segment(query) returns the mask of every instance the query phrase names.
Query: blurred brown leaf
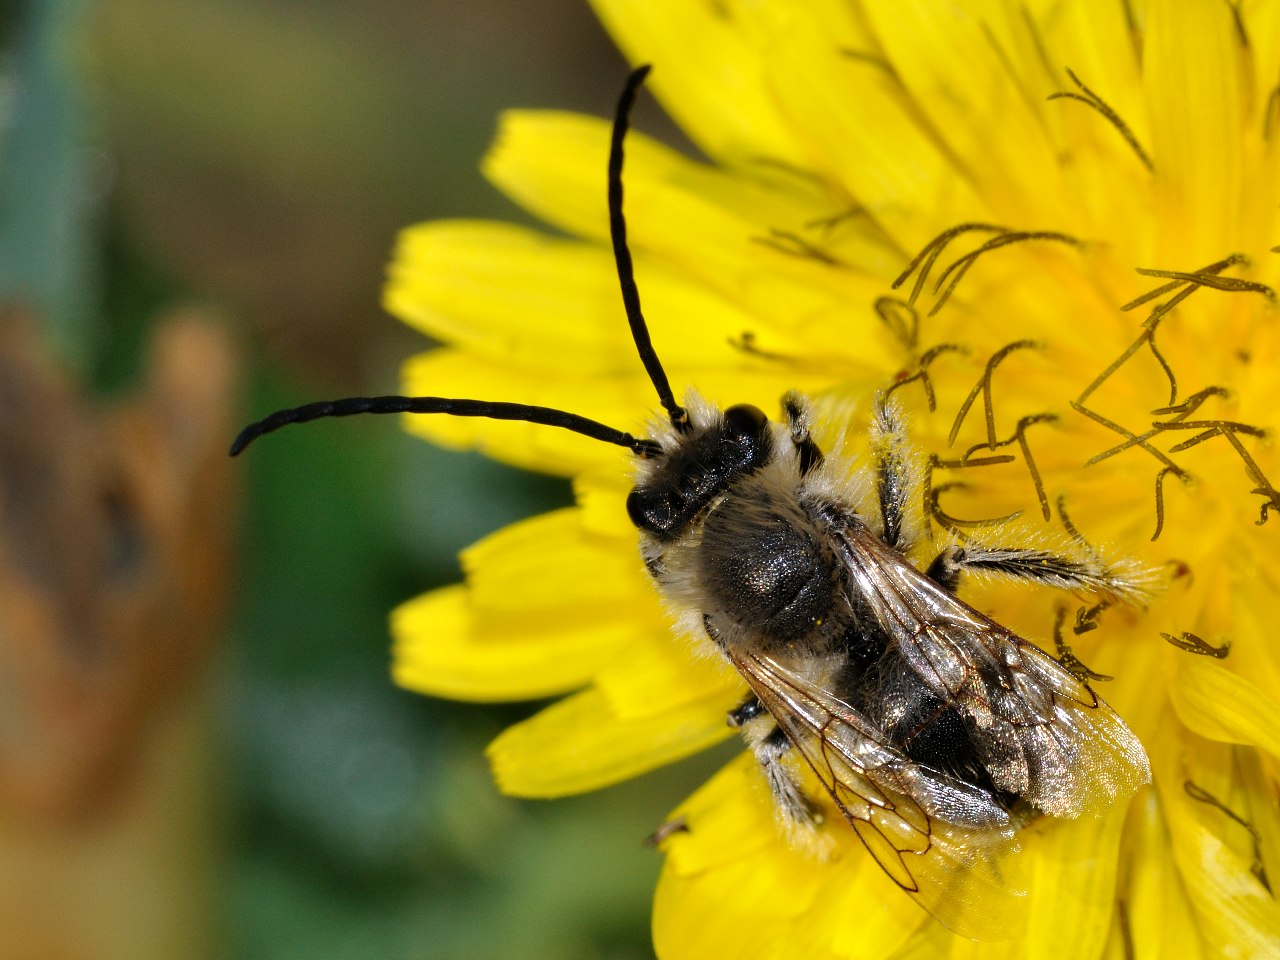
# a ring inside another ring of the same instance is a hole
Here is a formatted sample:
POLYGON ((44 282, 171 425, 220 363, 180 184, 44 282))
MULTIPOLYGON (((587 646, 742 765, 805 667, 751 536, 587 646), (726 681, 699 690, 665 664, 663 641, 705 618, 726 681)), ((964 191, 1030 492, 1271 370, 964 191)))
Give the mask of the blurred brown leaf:
POLYGON ((234 523, 231 472, 225 448, 230 431, 235 369, 231 344, 215 322, 193 313, 175 316, 160 325, 151 345, 147 384, 134 396, 102 411, 53 366, 26 319, 12 310, 0 320, 0 717, 0 802, 24 819, 56 822, 87 815, 107 802, 113 789, 126 782, 150 718, 191 687, 214 641, 227 595, 234 523))

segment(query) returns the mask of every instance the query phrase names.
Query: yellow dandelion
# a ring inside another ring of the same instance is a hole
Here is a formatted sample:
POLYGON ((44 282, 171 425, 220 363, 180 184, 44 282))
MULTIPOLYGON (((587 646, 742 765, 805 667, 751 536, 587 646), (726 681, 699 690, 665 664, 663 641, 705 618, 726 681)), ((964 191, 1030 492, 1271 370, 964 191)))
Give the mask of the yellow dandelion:
MULTIPOLYGON (((625 179, 629 231, 652 337, 678 395, 691 386, 720 407, 746 402, 772 412, 789 389, 813 399, 818 446, 865 462, 875 394, 889 386, 909 428, 921 495, 910 504, 926 552, 949 542, 1069 542, 1077 552, 1157 573, 1146 608, 1099 604, 1043 587, 964 581, 959 591, 974 607, 1052 651, 1056 632, 1071 666, 1111 677, 1093 683, 1147 747, 1154 784, 1092 816, 1035 819, 1018 834, 1024 894, 1006 940, 984 944, 952 934, 909 901, 838 818, 825 822, 826 848, 791 841, 749 754, 731 764, 673 813, 654 910, 654 940, 660 957, 1263 956, 1280 953, 1280 917, 1268 878, 1280 878, 1280 645, 1276 641, 1280 320, 1280 3, 1159 0, 1123 3, 681 2, 594 0, 601 17, 632 61, 654 63, 653 92, 709 159, 697 162, 633 133, 625 179)), ((641 560, 625 507, 633 456, 569 432, 531 424, 414 416, 408 427, 433 440, 574 479, 578 506, 514 525, 465 552, 466 583, 413 600, 393 614, 396 680, 431 695, 477 700, 565 697, 495 740, 489 753, 500 788, 518 796, 553 797, 599 788, 682 758, 732 735, 725 716, 744 699, 743 677, 698 653, 706 638, 675 634, 641 560)), ((572 240, 496 223, 440 222, 406 230, 392 268, 386 302, 403 319, 446 344, 406 366, 407 393, 482 397, 566 409, 642 435, 654 390, 639 363, 619 305, 602 191, 608 123, 565 113, 508 113, 484 169, 497 186, 572 240)))

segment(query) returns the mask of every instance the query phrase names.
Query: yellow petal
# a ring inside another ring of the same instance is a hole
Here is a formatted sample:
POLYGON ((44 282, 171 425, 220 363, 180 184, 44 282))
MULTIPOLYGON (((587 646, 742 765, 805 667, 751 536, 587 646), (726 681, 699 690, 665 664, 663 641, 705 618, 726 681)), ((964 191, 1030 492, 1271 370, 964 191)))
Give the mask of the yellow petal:
POLYGON ((604 668, 596 675, 596 686, 607 696, 616 715, 625 718, 645 716, 697 702, 723 703, 728 708, 736 705, 745 694, 745 685, 739 675, 718 658, 694 652, 692 640, 664 629, 648 643, 636 645, 627 656, 604 668))
POLYGON ((1280 595, 1280 570, 1276 570, 1274 538, 1263 528, 1253 527, 1239 545, 1227 548, 1238 553, 1240 562, 1222 576, 1217 591, 1215 625, 1224 635, 1213 634, 1205 638, 1217 643, 1230 639, 1231 652, 1223 665, 1230 665, 1237 675, 1248 677, 1251 683, 1272 699, 1280 698, 1280 644, 1275 643, 1275 623, 1268 599, 1280 595))
POLYGON ((633 545, 634 533, 622 543, 584 531, 579 510, 568 508, 514 524, 472 546, 461 556, 469 586, 436 591, 404 604, 393 612, 391 626, 396 640, 394 674, 398 682, 412 689, 470 700, 495 700, 539 697, 580 687, 620 652, 667 640, 654 593, 633 545), (595 570, 596 577, 578 576, 582 569, 595 570))
MULTIPOLYGON (((1074 226, 1067 231, 1087 241, 1101 240, 1107 257, 1116 257, 1115 273, 1121 282, 1131 282, 1128 272, 1133 264, 1152 261, 1156 239, 1152 234, 1157 179, 1141 158, 1150 158, 1154 147, 1140 72, 1141 44, 1135 41, 1125 5, 1079 4, 1049 10, 1036 20, 1035 31, 1046 52, 1044 97, 1052 93, 1069 94, 1044 104, 1042 113, 1059 147, 1063 193, 1059 200, 1074 226), (1135 148, 1105 115, 1097 102, 1082 102, 1074 97, 1096 98, 1114 113, 1137 143, 1135 148)), ((1127 297, 1121 294, 1091 311, 1097 316, 1106 316, 1127 297)), ((1101 277, 1113 272, 1110 268, 1098 272, 1101 277)))
POLYGON ((688 832, 674 833, 664 845, 667 856, 654 899, 653 922, 654 949, 661 960, 689 960, 725 956, 780 958, 796 955, 790 949, 797 919, 817 896, 826 875, 782 843, 767 792, 753 759, 745 754, 733 761, 672 814, 683 819, 688 832))
POLYGON ((696 953, 706 942, 703 932, 689 929, 706 915, 693 904, 718 902, 716 924, 727 924, 720 937, 733 937, 731 930, 746 923, 752 930, 751 956, 784 958, 797 956, 850 957, 887 954, 922 924, 930 921, 922 910, 893 885, 843 823, 832 823, 834 853, 788 844, 755 759, 745 753, 726 766, 671 815, 686 829, 672 834, 664 844, 667 857, 654 908, 655 941, 660 957, 720 956, 717 948, 696 953))
POLYGON ((723 768, 688 798, 672 813, 671 820, 684 823, 689 830, 673 834, 662 846, 667 857, 665 871, 685 875, 701 873, 741 859, 750 859, 779 842, 779 828, 768 792, 754 758, 745 751, 723 768))
POLYGON ((822 24, 799 17, 779 27, 777 42, 769 61, 772 81, 780 99, 817 158, 814 169, 826 179, 841 184, 864 213, 883 228, 907 257, 922 247, 937 231, 937 225, 990 220, 989 210, 926 130, 912 117, 880 61, 846 54, 849 43, 856 43, 857 31, 845 16, 822 24), (927 221, 917 216, 921 208, 931 211, 927 221))
MULTIPOLYGON (((798 955, 839 957, 854 960, 873 954, 877 956, 889 955, 908 940, 922 926, 941 926, 895 885, 860 844, 849 843, 843 857, 832 863, 811 862, 811 869, 825 874, 823 881, 825 893, 816 899, 799 924, 797 940, 798 955)), ((833 823, 830 829, 843 830, 844 824, 833 823)))
POLYGON ((575 499, 582 513, 583 529, 597 535, 621 538, 635 538, 636 530, 625 510, 625 500, 633 485, 631 477, 609 470, 597 470, 579 474, 574 480, 574 491, 575 499))
POLYGON ((1071 4, 1065 7, 1052 3, 1036 20, 1038 36, 1050 52, 1050 62, 1043 68, 1051 73, 1049 80, 1056 85, 1069 82, 1065 71, 1069 68, 1119 115, 1149 150, 1149 130, 1141 72, 1142 46, 1136 42, 1130 19, 1131 12, 1122 5, 1071 4))
POLYGON ((741 860, 710 873, 684 875, 664 870, 659 879, 653 909, 653 944, 658 960, 701 960, 712 957, 749 957, 761 960, 786 960, 795 956, 797 912, 822 893, 815 874, 801 861, 778 857, 763 861, 741 860))
POLYGON ((528 720, 507 729, 487 749, 497 785, 506 793, 527 797, 556 797, 594 790, 636 776, 702 750, 728 737, 732 732, 724 722, 725 704, 697 703, 638 718, 617 718, 603 692, 591 688, 555 703, 528 720))
POLYGON ((1270 119, 1273 138, 1276 132, 1276 124, 1280 122, 1280 103, 1268 99, 1280 74, 1280 3, 1254 3, 1249 10, 1247 25, 1253 65, 1252 104, 1255 120, 1260 119, 1265 126, 1268 109, 1275 112, 1270 119))
POLYGON ((1196 733, 1209 739, 1234 743, 1245 743, 1265 748, 1274 757, 1280 757, 1280 707, 1273 697, 1266 695, 1251 683, 1210 658, 1188 655, 1183 660, 1172 690, 1172 701, 1180 720, 1196 733))
POLYGON ((1267 756, 1256 751, 1232 750, 1234 763, 1238 766, 1240 776, 1239 787, 1241 815, 1252 828, 1249 838, 1250 854, 1256 854, 1261 862, 1261 869, 1268 878, 1280 876, 1280 805, 1275 804, 1274 789, 1276 763, 1267 756))
MULTIPOLYGON (((598 376, 639 371, 640 363, 625 315, 612 252, 603 246, 552 238, 516 225, 470 221, 448 221, 419 225, 401 233, 385 296, 386 308, 429 335, 475 355, 501 361, 517 357, 528 367, 598 376)), ((727 338, 756 324, 750 317, 706 288, 655 264, 645 264, 642 295, 651 333, 667 364, 680 357, 728 362, 736 358, 727 338)))
POLYGON ((1124 907, 1129 931, 1127 941, 1132 947, 1134 960, 1157 960, 1164 957, 1178 957, 1193 960, 1203 955, 1203 946, 1195 923, 1190 898, 1173 859, 1157 793, 1153 791, 1145 791, 1135 799, 1129 840, 1127 867, 1129 875, 1124 907))
POLYGON ((465 550, 460 558, 472 593, 472 606, 488 625, 538 619, 570 626, 608 620, 625 621, 643 629, 660 622, 657 598, 641 561, 634 531, 622 541, 597 536, 583 528, 581 511, 571 507, 523 520, 493 534, 465 550))
MULTIPOLYGON (((803 327, 821 327, 827 349, 842 347, 830 331, 846 328, 851 318, 865 319, 871 330, 879 326, 868 305, 882 292, 884 280, 900 271, 903 259, 863 217, 849 215, 848 204, 816 190, 810 178, 772 174, 769 179, 734 176, 688 159, 636 133, 629 138, 624 176, 628 238, 634 254, 649 254, 693 276, 754 317, 750 330, 790 332, 803 327), (796 243, 831 248, 829 259, 801 255, 796 243), (831 243, 820 222, 832 218, 840 221, 831 243), (855 313, 850 304, 867 304, 855 313)), ((514 111, 504 114, 498 140, 485 161, 484 172, 509 196, 547 221, 577 235, 604 240, 609 233, 602 189, 610 126, 601 120, 566 113, 514 111)), ((636 266, 642 298, 648 282, 642 262, 636 266)), ((863 352, 876 345, 858 343, 863 352)))
POLYGON ((1126 811, 1121 803, 1100 817, 1085 816, 1072 821, 1044 819, 1021 831, 1018 838, 1022 848, 1015 863, 1026 892, 1017 920, 1026 924, 1021 930, 1009 929, 1010 939, 981 942, 957 939, 949 955, 960 960, 996 960, 1000 958, 1060 958, 1063 943, 1071 943, 1073 955, 1090 957, 1099 956, 1110 932, 1118 866, 1118 848, 1126 811))
POLYGON ((892 960, 936 960, 941 957, 947 957, 951 948, 956 941, 956 936, 938 923, 926 921, 916 929, 909 940, 900 948, 889 955, 892 960))
POLYGON ((1043 836, 1025 838, 1028 867, 1028 923, 1025 957, 1055 960, 1061 956, 1061 944, 1069 941, 1080 956, 1099 956, 1110 932, 1114 910, 1120 840, 1127 813, 1127 803, 1115 803, 1098 817, 1088 816, 1048 824, 1043 836))
POLYGON ((1056 148, 1048 138, 1044 114, 1047 79, 1034 59, 1034 45, 1020 17, 1011 24, 997 4, 940 5, 923 0, 905 3, 892 0, 875 0, 862 5, 894 72, 954 159, 955 174, 971 180, 990 206, 997 221, 1041 229, 1061 229, 1067 225, 1069 211, 1061 205, 1056 148), (1018 72, 1018 82, 1009 76, 1009 57, 1020 50, 1029 69, 1018 72), (992 137, 991 127, 998 122, 1001 135, 992 137))
POLYGON ((1265 957, 1280 955, 1280 907, 1270 892, 1252 875, 1252 854, 1242 855, 1225 843, 1221 832, 1227 818, 1221 810, 1192 798, 1184 788, 1187 776, 1175 767, 1156 771, 1175 861, 1187 890, 1192 891, 1191 904, 1206 945, 1218 956, 1265 957), (1229 952, 1222 952, 1222 946, 1229 946, 1229 952))
POLYGON ((637 0, 593 0, 592 6, 631 62, 656 65, 649 83, 669 113, 705 153, 720 160, 741 163, 766 159, 795 164, 804 160, 765 84, 762 65, 751 30, 741 22, 741 13, 729 4, 676 3, 666 4, 637 0))
POLYGON ((1153 152, 1162 193, 1163 221, 1160 234, 1181 262, 1209 263, 1234 250, 1235 224, 1241 214, 1241 132, 1243 127, 1241 81, 1242 50, 1229 4, 1186 3, 1182 0, 1150 0, 1146 8, 1146 41, 1144 49, 1144 76, 1151 113, 1153 152))
POLYGON ((636 638, 635 628, 616 622, 574 628, 536 623, 517 633, 485 636, 476 629, 465 587, 457 586, 435 591, 401 605, 391 614, 391 629, 394 640, 392 674, 395 682, 406 688, 431 695, 478 702, 494 702, 538 698, 558 694, 583 686, 602 665, 628 647, 636 638))

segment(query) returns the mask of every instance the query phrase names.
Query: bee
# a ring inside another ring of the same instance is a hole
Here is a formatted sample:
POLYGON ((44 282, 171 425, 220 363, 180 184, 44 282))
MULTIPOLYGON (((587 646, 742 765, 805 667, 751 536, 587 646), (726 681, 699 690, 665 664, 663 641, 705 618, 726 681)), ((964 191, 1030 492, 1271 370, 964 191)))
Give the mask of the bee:
POLYGON ((1147 757, 1135 734, 1075 671, 960 599, 955 590, 966 571, 1019 579, 1110 600, 1135 598, 1139 585, 1098 562, 1025 546, 949 546, 922 570, 908 560, 914 546, 905 520, 912 487, 902 420, 885 392, 875 401, 871 427, 871 509, 860 509, 847 471, 828 458, 813 437, 809 402, 794 392, 783 397, 779 422, 748 403, 720 408, 691 392, 678 404, 646 328, 627 241, 623 207, 623 144, 632 107, 649 67, 631 73, 614 116, 607 180, 611 236, 624 307, 636 348, 664 412, 643 438, 564 410, 520 404, 436 397, 354 397, 279 411, 244 429, 230 449, 235 456, 257 437, 290 424, 353 414, 420 413, 516 420, 556 427, 630 449, 636 458, 635 484, 626 501, 645 566, 685 630, 702 636, 742 677, 748 692, 726 721, 743 732, 784 823, 796 834, 817 833, 825 811, 836 811, 894 883, 947 925, 965 934, 978 927, 983 887, 1015 893, 1008 866, 1018 829, 1041 815, 1069 818, 1103 808, 1150 781, 1147 757))

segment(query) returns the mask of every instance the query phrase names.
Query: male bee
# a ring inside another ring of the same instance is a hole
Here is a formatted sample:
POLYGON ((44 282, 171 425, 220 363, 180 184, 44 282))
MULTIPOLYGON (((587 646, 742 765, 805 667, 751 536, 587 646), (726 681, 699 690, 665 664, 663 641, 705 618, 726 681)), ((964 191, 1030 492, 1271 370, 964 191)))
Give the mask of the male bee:
POLYGON ((639 437, 563 410, 519 404, 436 397, 349 398, 280 411, 244 429, 230 449, 234 456, 260 435, 293 423, 360 413, 430 413, 517 420, 558 427, 630 449, 637 458, 635 485, 626 502, 646 567, 687 630, 703 636, 742 676, 748 693, 726 719, 744 731, 783 821, 800 833, 816 830, 825 810, 837 812, 893 881, 949 926, 968 930, 963 883, 1005 884, 1003 855, 1016 848, 1015 830, 1037 816, 1072 817, 1103 807, 1149 781, 1147 755, 1129 727, 1070 668, 959 599, 954 591, 965 570, 1021 579, 1106 599, 1132 598, 1136 585, 1098 562, 1022 546, 948 546, 923 570, 912 564, 907 507, 911 489, 904 432, 893 401, 878 397, 871 422, 871 509, 859 508, 847 474, 813 440, 809 403, 793 392, 783 397, 780 422, 746 403, 722 409, 691 394, 678 404, 646 328, 627 244, 622 195, 623 144, 632 106, 648 67, 631 74, 615 114, 607 178, 611 233, 623 303, 637 350, 664 412, 649 437, 639 437))

